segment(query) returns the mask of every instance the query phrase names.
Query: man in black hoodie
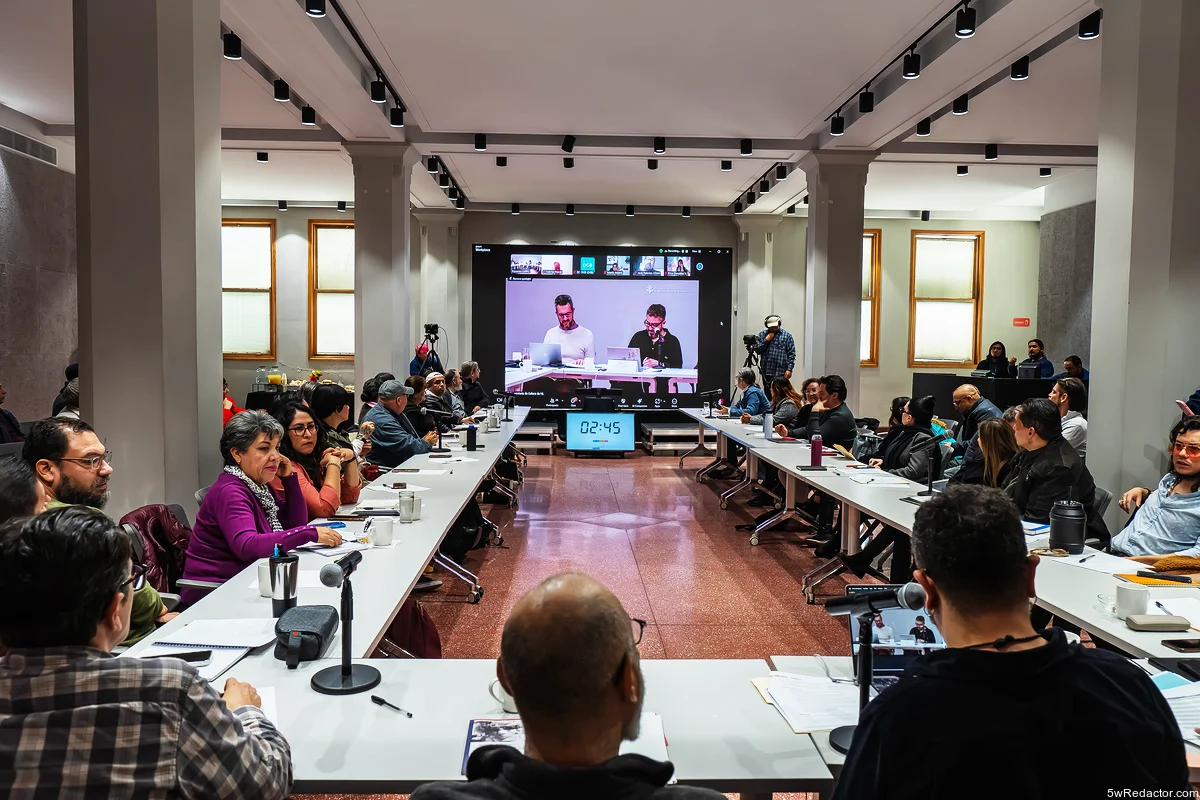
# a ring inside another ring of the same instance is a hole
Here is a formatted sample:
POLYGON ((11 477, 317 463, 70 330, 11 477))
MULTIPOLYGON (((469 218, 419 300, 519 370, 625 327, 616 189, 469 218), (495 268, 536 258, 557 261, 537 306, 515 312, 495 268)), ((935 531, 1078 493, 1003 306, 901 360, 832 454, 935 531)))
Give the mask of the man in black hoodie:
POLYGON ((1105 797, 1111 789, 1168 790, 1162 796, 1184 796, 1189 775, 1181 733, 1163 696, 1140 668, 1116 654, 1068 643, 1061 630, 1036 635, 1029 621, 1029 599, 1033 594, 1038 556, 1029 555, 1016 507, 998 490, 975 486, 951 486, 916 511, 912 545, 918 569, 914 576, 926 592, 928 613, 944 637, 947 649, 923 656, 907 669, 902 680, 870 702, 857 726, 834 799, 941 800, 979 794, 1044 799, 1105 797))
POLYGON ((637 738, 645 687, 636 646, 644 623, 633 621, 610 591, 592 577, 574 572, 550 577, 517 602, 504 627, 497 673, 501 685, 514 697, 525 731, 525 754, 507 746, 486 746, 474 752, 467 762, 466 781, 429 784, 415 790, 411 800, 561 800, 567 798, 604 798, 608 800, 721 800, 722 794, 703 788, 666 788, 675 767, 638 755, 619 755, 620 744, 637 738))

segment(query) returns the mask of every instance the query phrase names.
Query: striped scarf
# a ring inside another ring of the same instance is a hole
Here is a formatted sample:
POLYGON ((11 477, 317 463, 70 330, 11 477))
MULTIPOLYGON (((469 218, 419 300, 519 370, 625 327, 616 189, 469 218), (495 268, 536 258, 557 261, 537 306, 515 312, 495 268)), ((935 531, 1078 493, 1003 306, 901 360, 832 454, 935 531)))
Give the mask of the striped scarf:
POLYGON ((267 516, 272 532, 279 532, 283 529, 278 517, 278 506, 274 496, 270 489, 254 481, 237 466, 226 466, 223 471, 241 480, 252 492, 258 500, 267 516))

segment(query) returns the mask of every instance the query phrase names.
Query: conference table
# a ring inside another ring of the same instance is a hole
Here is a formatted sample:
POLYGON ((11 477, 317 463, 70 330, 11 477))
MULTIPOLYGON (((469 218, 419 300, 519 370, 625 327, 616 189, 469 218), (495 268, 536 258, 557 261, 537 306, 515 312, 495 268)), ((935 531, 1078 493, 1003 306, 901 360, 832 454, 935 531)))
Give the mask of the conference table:
POLYGON ((681 386, 689 386, 694 393, 698 378, 698 369, 660 369, 644 368, 640 370, 622 369, 611 369, 603 365, 595 365, 591 367, 564 365, 560 366, 505 367, 505 391, 512 392, 522 391, 526 383, 542 378, 558 379, 599 380, 643 383, 647 394, 655 394, 656 379, 667 379, 667 393, 678 393, 681 386))

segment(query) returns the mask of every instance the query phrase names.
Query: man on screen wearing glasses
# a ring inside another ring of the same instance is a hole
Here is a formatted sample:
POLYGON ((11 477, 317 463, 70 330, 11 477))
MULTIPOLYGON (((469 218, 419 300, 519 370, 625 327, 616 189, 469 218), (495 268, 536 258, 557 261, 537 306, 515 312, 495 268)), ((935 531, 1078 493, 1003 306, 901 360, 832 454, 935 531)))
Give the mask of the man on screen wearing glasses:
MULTIPOLYGON (((46 493, 48 510, 69 505, 80 505, 102 510, 109 499, 108 480, 114 472, 110 462, 112 457, 89 424, 80 420, 64 418, 53 418, 35 421, 23 446, 22 457, 35 472, 46 493)), ((131 645, 155 630, 156 623, 165 623, 179 614, 167 611, 157 591, 148 582, 134 592, 129 635, 123 644, 131 645)))
POLYGON ((543 340, 544 344, 558 344, 561 349, 561 357, 564 364, 582 365, 587 358, 595 358, 596 352, 594 337, 592 331, 577 324, 575 320, 575 309, 572 296, 561 294, 554 299, 555 312, 558 322, 557 326, 547 331, 543 340))
POLYGON ((683 368, 683 359, 681 345, 679 339, 667 330, 665 325, 666 309, 662 304, 654 303, 649 306, 645 314, 644 329, 633 334, 628 344, 629 348, 638 348, 642 361, 642 366, 648 368, 683 368))
POLYGON ((1200 417, 1192 416, 1181 419, 1170 432, 1172 470, 1162 478, 1156 489, 1137 487, 1125 492, 1118 503, 1122 509, 1135 515, 1120 533, 1112 537, 1111 548, 1115 554, 1127 556, 1137 561, 1152 564, 1170 554, 1200 558, 1200 473, 1200 417))

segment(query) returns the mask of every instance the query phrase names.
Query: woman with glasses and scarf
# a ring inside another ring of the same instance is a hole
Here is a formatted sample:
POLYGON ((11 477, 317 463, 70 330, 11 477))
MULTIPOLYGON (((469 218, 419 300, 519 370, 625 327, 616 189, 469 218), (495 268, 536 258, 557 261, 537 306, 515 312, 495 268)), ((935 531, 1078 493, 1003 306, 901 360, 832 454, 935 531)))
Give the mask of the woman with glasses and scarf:
MULTIPOLYGON (((291 462, 307 507, 309 520, 326 517, 336 513, 341 504, 357 503, 363 483, 354 451, 351 447, 343 447, 328 441, 324 427, 314 417, 309 408, 295 403, 291 403, 284 406, 275 416, 285 431, 278 450, 291 462)), ((278 492, 284 492, 283 480, 277 475, 269 485, 278 492)))
MULTIPOLYGON (((189 547, 183 577, 188 580, 223 583, 256 561, 271 556, 277 546, 282 553, 315 541, 326 546, 341 545, 341 535, 329 528, 310 526, 308 512, 296 468, 279 451, 279 444, 285 433, 279 422, 263 411, 247 411, 235 415, 223 431, 219 447, 225 464, 221 475, 208 490, 198 512, 189 547), (270 485, 278 477, 283 492, 275 492, 270 485)), ((180 594, 184 604, 194 603, 212 590, 186 586, 180 594)))

